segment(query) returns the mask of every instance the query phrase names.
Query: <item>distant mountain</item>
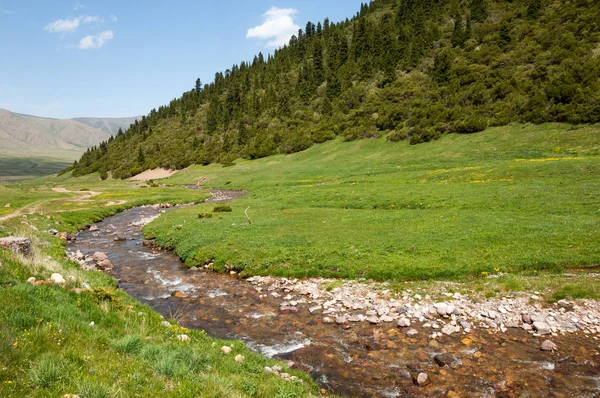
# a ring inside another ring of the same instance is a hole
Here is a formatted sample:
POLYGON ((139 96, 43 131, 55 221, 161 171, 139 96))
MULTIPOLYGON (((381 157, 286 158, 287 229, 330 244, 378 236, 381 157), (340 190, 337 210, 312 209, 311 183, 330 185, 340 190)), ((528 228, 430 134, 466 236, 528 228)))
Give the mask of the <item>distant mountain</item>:
POLYGON ((125 130, 132 124, 137 120, 141 120, 141 116, 135 117, 113 118, 101 118, 83 117, 70 119, 100 130, 108 134, 112 135, 116 135, 119 129, 125 130))
POLYGON ((17 177, 50 174, 69 165, 82 154, 84 150, 107 140, 121 128, 125 131, 131 123, 135 122, 136 118, 89 118, 67 119, 53 119, 15 113, 4 109, 0 109, 0 177, 13 176, 17 177))

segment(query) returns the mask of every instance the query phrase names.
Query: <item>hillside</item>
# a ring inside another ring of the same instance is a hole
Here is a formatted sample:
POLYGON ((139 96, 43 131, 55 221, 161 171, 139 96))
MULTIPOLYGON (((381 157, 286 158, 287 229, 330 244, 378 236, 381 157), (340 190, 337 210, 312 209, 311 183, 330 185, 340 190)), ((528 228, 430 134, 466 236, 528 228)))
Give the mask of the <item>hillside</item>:
POLYGON ((389 141, 408 140, 415 145, 451 133, 474 133, 491 126, 505 125, 513 121, 535 123, 554 121, 576 124, 598 122, 600 118, 600 29, 597 18, 600 13, 600 2, 593 0, 570 1, 558 3, 542 0, 489 1, 477 0, 458 2, 376 0, 365 6, 351 19, 334 24, 327 19, 316 24, 310 22, 285 47, 266 57, 262 54, 216 74, 213 82, 204 86, 199 80, 193 89, 149 114, 126 132, 86 153, 74 169, 74 175, 112 171, 112 176, 124 178, 150 168, 163 167, 180 169, 195 163, 219 162, 227 164, 240 157, 252 159, 279 153, 293 153, 337 137, 347 140, 385 136, 389 141))
POLYGON ((99 130, 107 134, 112 135, 116 135, 120 129, 126 129, 137 120, 142 119, 139 115, 138 117, 112 118, 103 118, 83 117, 71 119, 78 122, 89 126, 99 130))
POLYGON ((80 122, 73 120, 52 119, 14 113, 0 108, 0 136, 2 149, 21 149, 44 148, 78 150, 93 146, 104 140, 108 139, 110 135, 80 122))
POLYGON ((126 129, 136 118, 103 118, 53 119, 15 113, 0 108, 0 179, 30 177, 51 174, 67 167, 75 160, 80 157, 84 150, 106 140, 120 128, 126 129))

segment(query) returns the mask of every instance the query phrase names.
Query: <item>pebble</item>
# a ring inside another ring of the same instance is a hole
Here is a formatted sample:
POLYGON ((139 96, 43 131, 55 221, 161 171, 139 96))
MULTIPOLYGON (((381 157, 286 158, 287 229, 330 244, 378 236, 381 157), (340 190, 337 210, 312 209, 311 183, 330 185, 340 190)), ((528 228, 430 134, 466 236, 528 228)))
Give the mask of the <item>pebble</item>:
POLYGON ((161 326, 166 327, 167 327, 171 328, 172 326, 172 324, 170 322, 166 321, 162 321, 161 324, 161 326))
POLYGON ((222 345, 221 350, 223 353, 227 354, 231 353, 232 349, 231 347, 227 346, 223 346, 222 345))
POLYGON ((35 277, 31 277, 27 279, 27 283, 32 284, 32 285, 35 284, 36 280, 36 278, 35 277))
POLYGON ((415 329, 409 329, 408 331, 407 329, 406 335, 409 336, 414 336, 420 333, 415 329))
POLYGON ((245 359, 245 357, 239 354, 235 356, 235 362, 243 362, 245 359))
MULTIPOLYGON (((411 323, 409 319, 404 317, 400 319, 397 324, 398 327, 407 327, 411 325, 411 323)), ((414 330, 413 328, 412 330, 414 330)))
POLYGON ((417 384, 420 386, 427 386, 425 385, 429 384, 429 377, 427 373, 421 372, 423 373, 419 373, 416 379, 417 384))

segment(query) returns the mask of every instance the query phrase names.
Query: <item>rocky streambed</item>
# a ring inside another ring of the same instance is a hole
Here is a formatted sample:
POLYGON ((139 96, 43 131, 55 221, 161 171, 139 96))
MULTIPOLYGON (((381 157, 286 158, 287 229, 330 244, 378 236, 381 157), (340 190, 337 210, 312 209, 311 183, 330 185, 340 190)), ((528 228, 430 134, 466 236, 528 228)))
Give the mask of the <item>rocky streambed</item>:
POLYGON ((562 396, 595 397, 600 396, 600 308, 597 301, 562 301, 552 306, 544 306, 535 293, 517 295, 475 302, 460 293, 439 291, 432 297, 410 291, 391 292, 387 285, 353 281, 344 282, 322 279, 301 280, 269 277, 255 277, 243 280, 236 275, 217 274, 206 269, 186 268, 175 254, 144 246, 141 226, 163 212, 157 205, 128 210, 109 218, 78 234, 77 240, 68 244, 69 254, 90 269, 101 269, 117 278, 122 289, 167 317, 175 317, 184 326, 205 330, 210 335, 221 338, 242 339, 251 348, 267 356, 279 357, 310 373, 323 387, 341 395, 393 397, 414 396, 495 397, 528 396, 562 396))

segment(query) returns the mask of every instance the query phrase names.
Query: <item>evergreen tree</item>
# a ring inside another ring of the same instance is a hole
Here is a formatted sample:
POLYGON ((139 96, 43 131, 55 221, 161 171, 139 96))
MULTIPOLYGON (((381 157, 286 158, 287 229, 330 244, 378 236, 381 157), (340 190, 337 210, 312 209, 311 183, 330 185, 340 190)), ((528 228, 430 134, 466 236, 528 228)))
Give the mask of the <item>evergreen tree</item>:
POLYGON ((200 78, 198 78, 195 83, 195 90, 196 94, 200 94, 200 93, 202 90, 202 84, 200 78))
POLYGON ((472 20, 477 22, 481 22, 486 20, 488 16, 488 9, 487 0, 472 0, 471 11, 470 10, 472 20))

